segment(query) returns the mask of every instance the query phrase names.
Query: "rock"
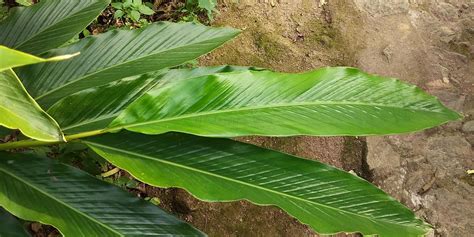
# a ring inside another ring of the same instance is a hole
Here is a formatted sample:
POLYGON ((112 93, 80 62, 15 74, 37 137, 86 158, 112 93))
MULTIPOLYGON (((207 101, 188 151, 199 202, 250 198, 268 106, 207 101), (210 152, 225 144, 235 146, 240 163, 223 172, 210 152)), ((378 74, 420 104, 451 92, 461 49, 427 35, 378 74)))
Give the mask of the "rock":
POLYGON ((388 46, 387 46, 383 49, 382 53, 385 57, 388 63, 392 62, 391 61, 391 57, 392 59, 393 52, 389 44, 388 46))
POLYGON ((391 146, 387 143, 383 137, 371 137, 367 139, 368 143, 368 150, 369 152, 367 158, 367 162, 370 168, 374 169, 395 168, 400 166, 400 162, 401 158, 399 154, 393 150, 391 146), (386 158, 390 157, 390 159, 386 158))
POLYGON ((474 120, 470 120, 472 121, 469 121, 465 123, 464 124, 462 127, 462 131, 467 132, 474 132, 474 120))
MULTIPOLYGON (((360 68, 382 75, 391 75, 420 86, 431 93, 437 95, 444 104, 468 116, 473 114, 472 92, 474 91, 472 77, 472 58, 467 59, 473 43, 470 31, 474 17, 473 5, 464 0, 454 1, 443 0, 435 2, 429 0, 420 5, 413 1, 355 0, 360 10, 365 13, 367 23, 363 27, 368 45, 365 49, 358 53, 360 68), (383 48, 390 44, 390 51, 397 53, 386 63, 389 54, 381 52, 386 58, 380 57, 380 49, 383 48), (404 24, 404 30, 395 26, 404 24)), ((435 227, 430 236, 470 236, 474 232, 472 204, 474 200, 473 178, 467 175, 465 171, 474 167, 474 150, 472 149, 474 125, 474 121, 463 122, 455 121, 444 125, 417 133, 383 137, 371 137, 367 139, 368 152, 367 161, 372 172, 374 183, 409 207, 416 211, 417 215, 435 227)))

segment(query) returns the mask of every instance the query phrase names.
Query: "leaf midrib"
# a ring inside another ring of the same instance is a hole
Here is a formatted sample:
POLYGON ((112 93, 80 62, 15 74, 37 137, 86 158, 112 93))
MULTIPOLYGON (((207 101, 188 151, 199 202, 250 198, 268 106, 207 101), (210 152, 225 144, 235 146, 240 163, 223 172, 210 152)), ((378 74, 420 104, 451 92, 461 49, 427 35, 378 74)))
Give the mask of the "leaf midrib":
POLYGON ((125 236, 108 226, 103 223, 99 222, 92 217, 82 212, 81 212, 70 206, 66 203, 47 193, 38 188, 32 184, 31 184, 22 178, 10 172, 6 169, 0 166, 0 171, 14 178, 33 189, 47 197, 59 203, 78 214, 85 217, 93 222, 98 224, 111 231, 119 236, 123 237, 125 236))
MULTIPOLYGON (((286 107, 309 106, 336 105, 348 105, 376 107, 380 107, 401 109, 415 111, 419 111, 431 113, 438 113, 442 114, 442 112, 429 110, 428 109, 412 108, 375 103, 371 103, 338 101, 311 101, 313 102, 291 103, 275 104, 259 106, 251 107, 242 107, 234 109, 216 110, 198 113, 188 114, 183 115, 175 117, 162 119, 158 119, 150 121, 128 124, 121 124, 111 128, 129 128, 139 126, 148 125, 156 123, 167 122, 177 120, 210 115, 221 114, 237 112, 268 109, 286 107)), ((133 107, 133 104, 129 105, 133 107)))
MULTIPOLYGON (((35 96, 35 100, 39 100, 42 98, 68 86, 77 82, 91 77, 97 74, 101 73, 105 71, 112 70, 125 64, 132 63, 137 61, 142 60, 148 57, 152 57, 157 55, 158 54, 166 53, 166 52, 179 49, 188 47, 192 45, 203 43, 210 41, 212 42, 223 39, 227 38, 226 36, 222 36, 220 37, 214 38, 185 45, 184 46, 169 48, 165 50, 158 51, 142 56, 141 56, 129 61, 125 61, 118 64, 113 65, 110 67, 103 68, 92 73, 88 74, 86 74, 74 80, 48 91, 36 97, 35 96)), ((165 67, 161 68, 154 69, 154 71, 157 71, 163 69, 165 67)), ((148 72, 142 72, 144 73, 135 74, 137 75, 142 74, 148 72)), ((196 56, 194 59, 199 57, 200 56, 196 56)), ((181 23, 176 23, 179 24, 181 23)), ((228 28, 223 28, 226 29, 228 28)))
MULTIPOLYGON (((152 161, 159 162, 199 173, 202 173, 209 176, 212 176, 253 188, 258 189, 278 195, 283 196, 300 201, 325 208, 331 209, 337 212, 342 212, 347 214, 352 215, 358 216, 365 219, 368 219, 374 222, 383 222, 393 224, 399 226, 414 228, 418 228, 422 229, 422 227, 417 225, 405 225, 388 220, 380 220, 375 217, 364 216, 357 213, 350 212, 345 210, 338 209, 334 207, 325 205, 320 203, 313 202, 299 197, 294 196, 275 190, 270 189, 241 181, 220 175, 208 172, 208 171, 197 169, 196 168, 168 161, 130 151, 124 150, 117 148, 85 140, 82 141, 88 144, 92 144, 92 146, 102 147, 103 148, 118 152, 122 152, 130 155, 144 158, 152 161)), ((145 183, 150 183, 143 180, 140 180, 145 183)), ((182 184, 181 188, 185 188, 182 184)), ((276 203, 272 205, 277 205, 276 203)), ((409 222, 411 224, 415 223, 409 222)), ((135 178, 139 179, 138 177, 135 178)))

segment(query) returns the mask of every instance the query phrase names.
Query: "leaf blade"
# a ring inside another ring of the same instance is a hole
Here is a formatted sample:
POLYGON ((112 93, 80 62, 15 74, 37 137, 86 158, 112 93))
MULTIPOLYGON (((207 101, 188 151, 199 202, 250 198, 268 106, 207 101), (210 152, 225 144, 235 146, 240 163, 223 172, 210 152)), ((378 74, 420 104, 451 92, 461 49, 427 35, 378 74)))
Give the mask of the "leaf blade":
POLYGON ((0 115, 0 125, 4 126, 10 129, 19 129, 24 135, 37 140, 52 142, 53 141, 65 141, 64 136, 56 121, 53 119, 45 112, 41 108, 31 97, 25 89, 16 75, 11 69, 9 69, 4 71, 0 72, 0 115))
POLYGON ((168 82, 218 73, 223 73, 248 70, 259 70, 255 68, 231 66, 217 66, 215 67, 204 67, 192 69, 174 69, 127 78, 98 87, 96 87, 81 91, 63 98, 50 107, 47 111, 60 125, 65 133, 76 133, 102 129, 106 128, 127 106, 148 91, 156 86, 159 86, 168 82))
POLYGON ((100 155, 115 165, 126 170, 143 182, 160 187, 179 187, 187 190, 199 199, 209 201, 232 201, 244 199, 260 205, 276 205, 322 234, 333 234, 339 232, 361 232, 368 235, 375 234, 382 236, 419 236, 426 232, 427 226, 414 216, 412 212, 374 186, 355 176, 318 162, 303 159, 226 139, 198 137, 190 135, 169 133, 155 136, 123 132, 116 134, 109 134, 93 138, 88 138, 84 142, 100 155))
POLYGON ((65 62, 60 62, 52 64, 30 66, 19 71, 19 75, 28 90, 39 103, 47 108, 63 97, 85 89, 106 84, 129 76, 133 76, 155 71, 184 63, 210 51, 237 35, 240 31, 229 28, 213 28, 191 23, 180 23, 158 22, 141 29, 129 30, 118 30, 110 31, 100 35, 87 37, 74 44, 50 52, 48 56, 67 54, 73 52, 82 52, 79 56, 65 62))
POLYGON ((202 236, 203 234, 185 223, 167 214, 155 206, 137 198, 117 188, 97 179, 82 171, 49 159, 42 159, 33 155, 23 154, 10 154, 2 152, 0 162, 0 172, 3 177, 0 181, 0 205, 23 219, 40 221, 55 226, 66 236, 129 236, 145 234, 156 235, 202 236), (40 200, 45 205, 38 205, 40 200))
POLYGON ((299 74, 291 74, 266 71, 251 71, 213 75, 174 82, 162 87, 152 89, 132 104, 117 118, 108 127, 115 129, 123 128, 131 131, 149 134, 158 134, 173 131, 213 137, 229 137, 255 135, 276 136, 308 135, 317 136, 328 136, 343 135, 354 136, 396 134, 420 130, 441 124, 460 117, 457 113, 446 108, 434 97, 427 94, 415 87, 396 80, 366 74, 354 68, 335 67, 337 68, 323 68, 315 71, 299 74))
POLYGON ((198 3, 198 5, 199 7, 208 11, 208 14, 212 13, 213 10, 215 10, 217 4, 217 0, 199 0, 198 3))
POLYGON ((109 3, 109 0, 87 0, 83 1, 65 0, 60 1, 50 0, 45 0, 28 7, 21 7, 13 9, 13 12, 4 21, 0 22, 0 44, 26 52, 37 55, 62 45, 79 33, 102 12, 109 3))

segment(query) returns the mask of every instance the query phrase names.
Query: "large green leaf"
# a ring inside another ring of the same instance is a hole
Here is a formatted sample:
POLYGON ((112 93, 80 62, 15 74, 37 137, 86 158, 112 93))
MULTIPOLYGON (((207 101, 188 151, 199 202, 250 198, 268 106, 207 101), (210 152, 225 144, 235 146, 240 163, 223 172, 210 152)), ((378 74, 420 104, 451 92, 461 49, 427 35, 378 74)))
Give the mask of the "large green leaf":
POLYGON ((21 223, 13 216, 2 208, 0 206, 0 237, 26 237, 30 236, 26 231, 21 223))
POLYGON ((62 45, 84 29, 91 22, 96 18, 109 3, 109 0, 42 0, 30 7, 20 7, 14 8, 9 16, 4 21, 0 22, 0 44, 26 52, 37 55, 62 45))
POLYGON ((225 137, 253 135, 287 136, 296 135, 373 135, 403 133, 428 128, 459 118, 458 114, 446 108, 434 97, 427 94, 414 86, 406 84, 398 80, 366 74, 354 68, 337 67, 335 68, 323 68, 315 71, 299 74, 291 74, 266 71, 250 71, 213 75, 171 82, 163 86, 152 89, 132 104, 116 119, 111 123, 110 128, 125 128, 132 131, 150 134, 158 134, 170 131, 176 131, 206 136, 225 137))
POLYGON ((52 117, 56 119, 65 133, 75 133, 101 129, 106 128, 110 122, 114 119, 132 102, 138 98, 150 89, 156 86, 160 86, 168 82, 218 73, 248 70, 259 70, 255 68, 230 66, 219 66, 215 67, 204 67, 192 69, 182 69, 164 70, 159 72, 126 78, 109 84, 84 90, 66 97, 60 100, 51 107, 47 111, 52 117))
POLYGON ((88 89, 75 93, 60 100, 47 110, 50 115, 57 120, 61 127, 66 134, 76 133, 101 129, 106 128, 111 121, 118 116, 119 113, 124 110, 126 106, 132 102, 152 87, 159 82, 150 75, 146 74, 141 76, 136 76, 130 77, 101 86, 88 89))
POLYGON ((231 201, 245 199, 260 205, 276 205, 322 234, 330 234, 338 232, 361 232, 365 234, 378 234, 382 236, 420 236, 426 232, 427 226, 420 220, 415 218, 412 212, 371 184, 353 175, 321 163, 295 157, 227 139, 209 138, 169 133, 155 136, 124 132, 116 134, 109 134, 88 139, 84 142, 100 155, 115 165, 126 170, 141 181, 160 187, 177 187, 184 188, 200 199, 208 201, 231 201))
POLYGON ((203 234, 189 225, 166 213, 152 204, 137 198, 126 192, 116 187, 99 180, 82 171, 49 159, 40 158, 30 154, 15 154, 1 152, 0 157, 0 205, 15 215, 26 220, 33 220, 52 225, 59 229, 64 236, 175 236, 203 236, 203 234))
POLYGON ((18 129, 25 135, 34 139, 44 141, 63 141, 64 137, 57 123, 45 112, 39 106, 29 95, 11 68, 7 70, 0 72, 0 125, 4 126, 11 129, 18 129))
POLYGON ((210 51, 237 35, 239 31, 231 28, 213 28, 191 23, 178 23, 161 22, 152 24, 145 28, 130 30, 115 30, 102 34, 85 38, 74 44, 50 52, 47 56, 62 55, 77 52, 82 52, 79 56, 67 61, 50 64, 34 65, 23 69, 19 74, 27 89, 41 105, 48 107, 58 100, 78 91, 106 84, 129 76, 133 76, 184 63, 210 51))
POLYGON ((19 51, 0 45, 0 56, 3 58, 0 62, 0 71, 7 70, 5 69, 12 68, 32 64, 47 62, 66 60, 79 54, 78 53, 67 55, 62 55, 46 59, 42 58, 29 54, 19 51))

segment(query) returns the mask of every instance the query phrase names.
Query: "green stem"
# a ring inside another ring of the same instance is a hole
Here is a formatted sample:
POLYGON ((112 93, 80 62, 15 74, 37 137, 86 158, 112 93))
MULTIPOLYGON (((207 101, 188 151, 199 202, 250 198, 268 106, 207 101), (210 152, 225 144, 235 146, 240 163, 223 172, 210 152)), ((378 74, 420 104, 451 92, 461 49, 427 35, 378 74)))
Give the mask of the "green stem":
MULTIPOLYGON (((54 145, 57 144, 66 143, 63 141, 56 141, 50 142, 34 140, 23 140, 21 141, 5 143, 0 144, 0 151, 2 150, 6 150, 24 148, 40 146, 54 145)), ((67 136, 65 136, 67 142, 74 140, 76 140, 82 138, 94 136, 110 132, 110 130, 106 129, 102 130, 97 130, 80 133, 67 136)))

